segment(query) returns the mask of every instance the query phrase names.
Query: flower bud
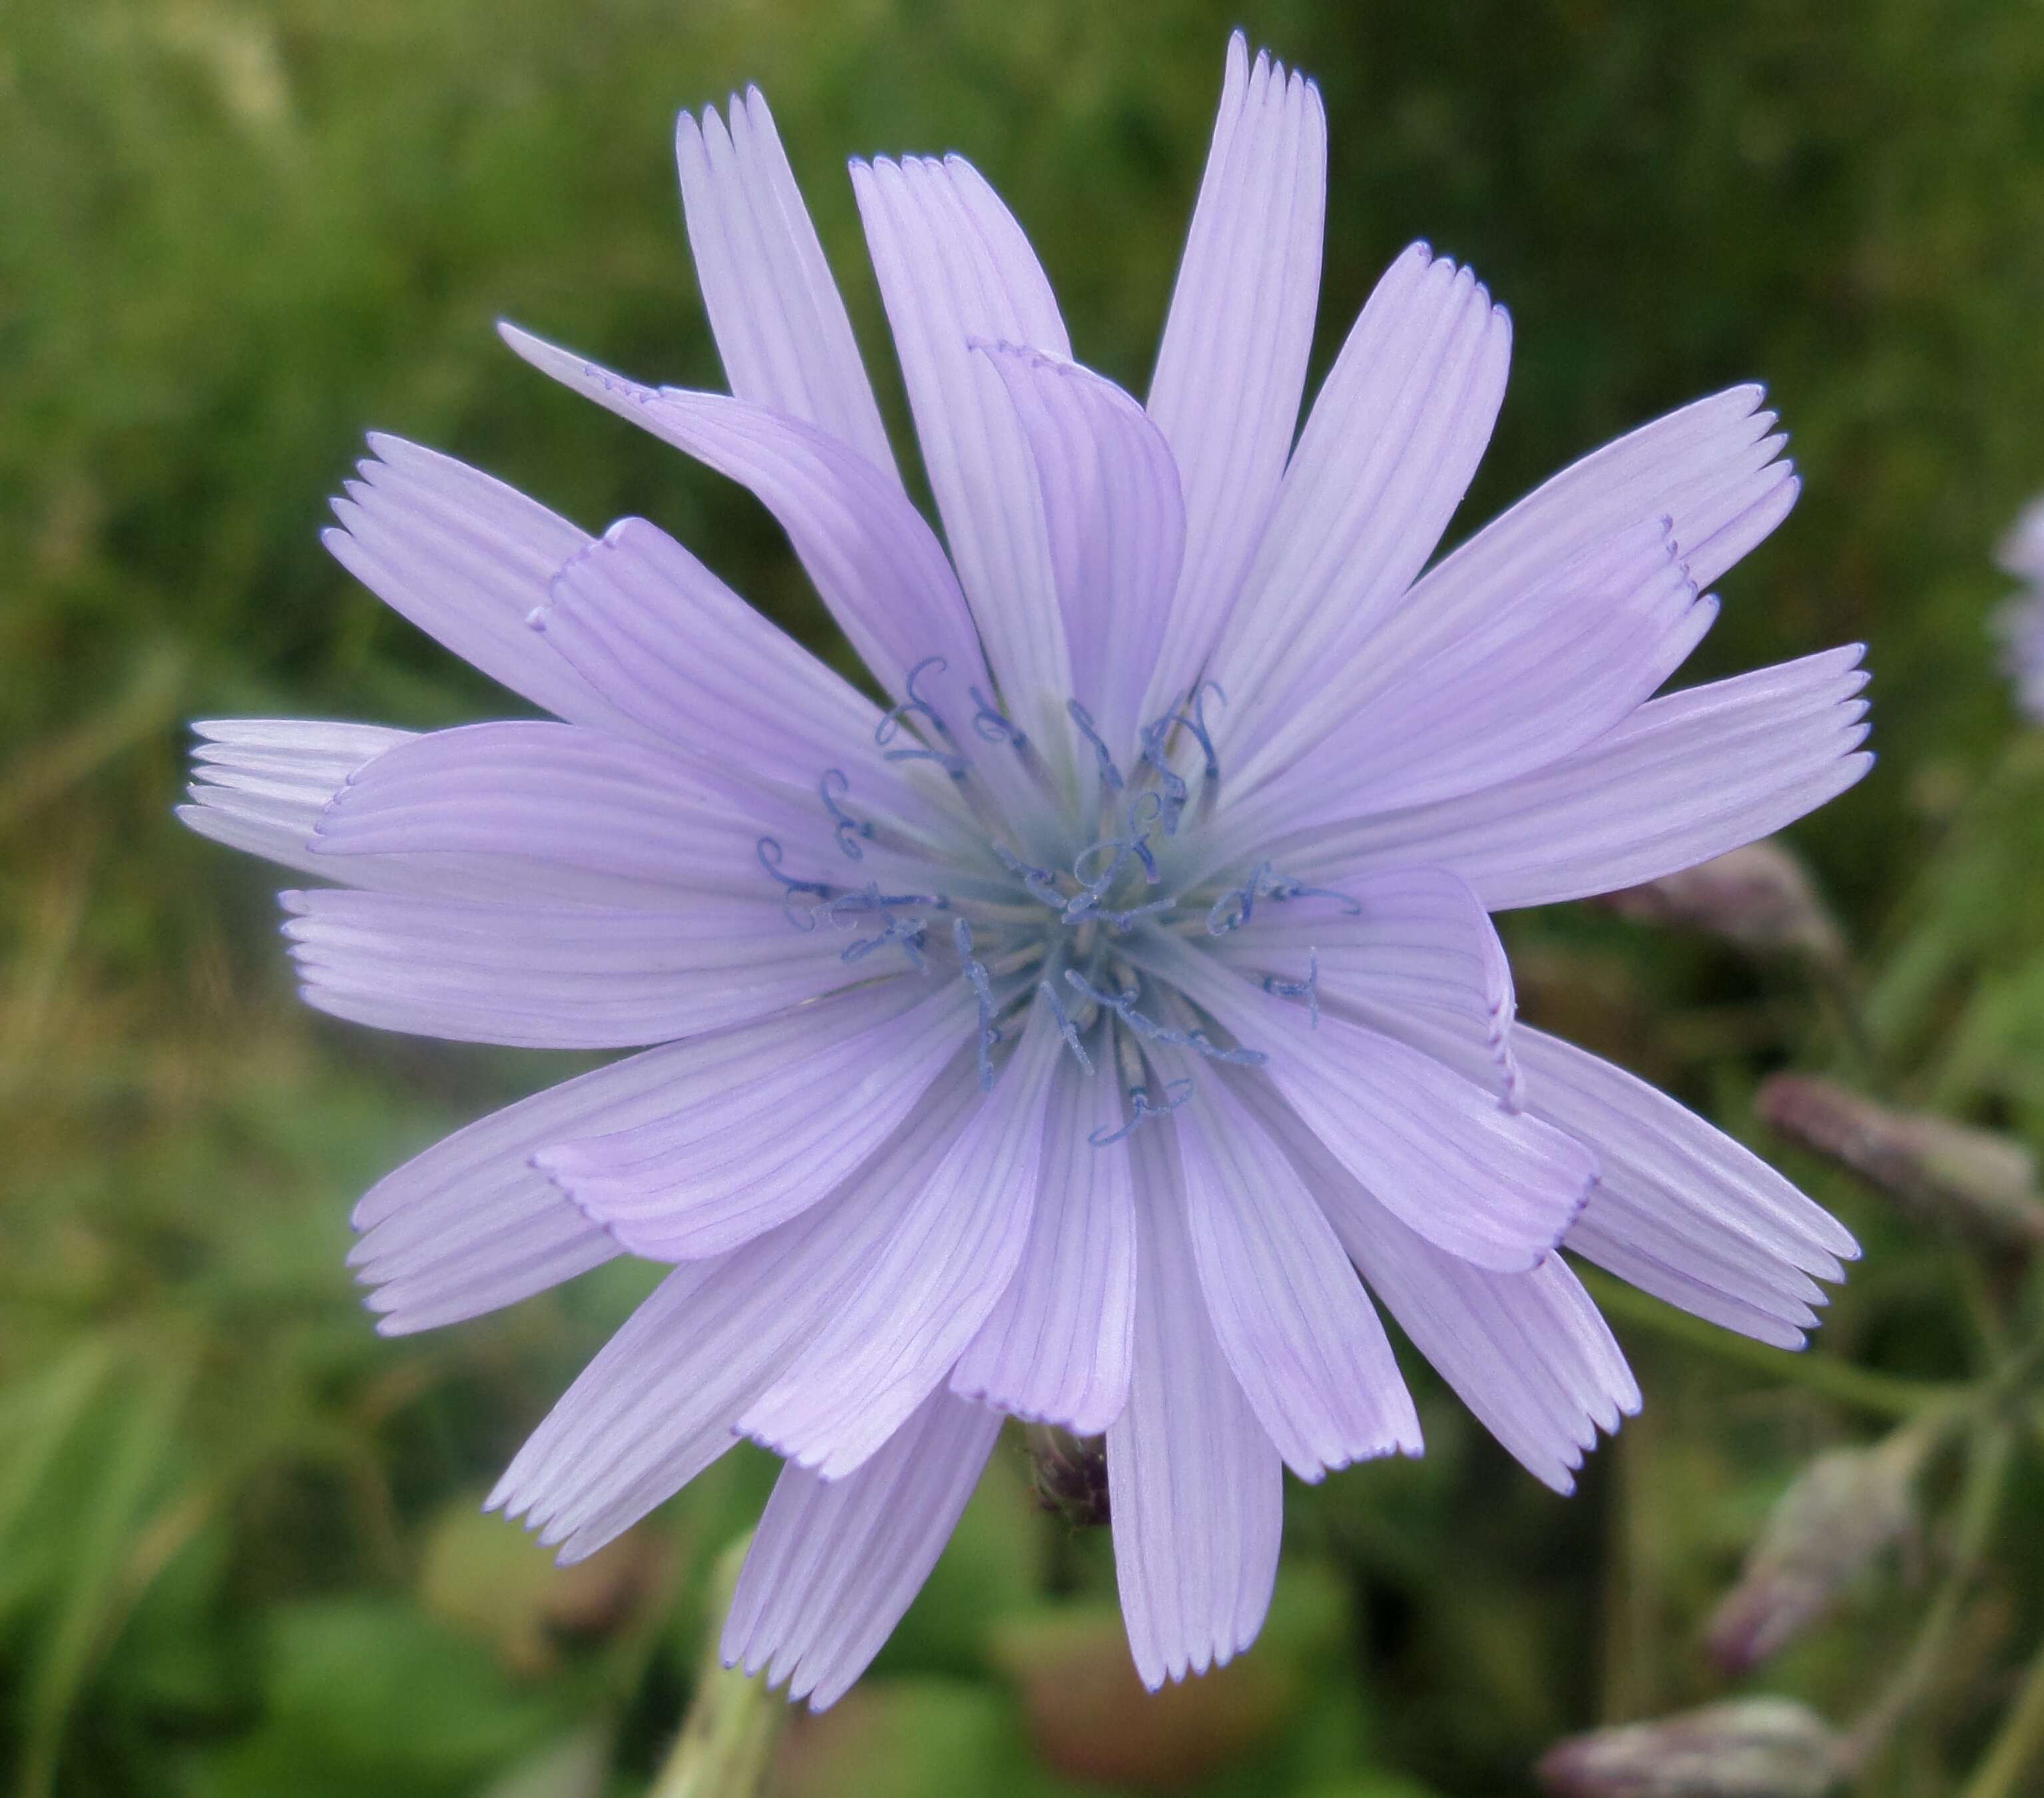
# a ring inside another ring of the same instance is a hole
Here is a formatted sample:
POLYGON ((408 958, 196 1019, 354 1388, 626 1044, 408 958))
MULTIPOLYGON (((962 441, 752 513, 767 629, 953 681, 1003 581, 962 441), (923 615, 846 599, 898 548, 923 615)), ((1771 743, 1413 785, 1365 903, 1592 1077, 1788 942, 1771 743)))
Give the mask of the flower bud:
POLYGON ((1768 952, 1796 951, 1830 962, 1844 955, 1843 938, 1800 863, 1785 847, 1763 840, 1745 846, 1684 870, 1607 895, 1601 901, 1605 907, 1631 920, 1661 924, 1718 936, 1750 950, 1768 952))
POLYGON ((1823 1798, 1848 1769, 1845 1741, 1815 1714, 1800 1704, 1777 1697, 1739 1699, 1653 1721, 1601 1730, 1560 1742, 1541 1759, 1535 1775, 1550 1798, 1823 1798))
POLYGON ((1923 1222, 1958 1224, 1973 1233, 2000 1241, 2044 1244, 2044 1204, 2038 1194, 2034 1159, 2024 1147, 2004 1136, 1931 1116, 1892 1111, 1835 1082, 1815 1077, 1784 1074, 1764 1081, 1754 1101, 1762 1119, 1781 1135, 1851 1170, 1871 1185, 1888 1193, 1923 1222))
POLYGON ((1907 1534, 1913 1518, 1912 1484, 1932 1438, 1922 1430, 1903 1430, 1875 1446, 1837 1449, 1819 1455, 1796 1477, 1775 1506, 1748 1558, 1740 1579, 1716 1611, 1706 1630, 1712 1659, 1728 1674, 1740 1674, 1769 1657, 1827 1613, 1844 1589, 1882 1552, 1907 1534))
POLYGON ((1035 1494, 1040 1507, 1075 1527, 1102 1526, 1110 1520, 1105 1442, 1101 1438, 1080 1438, 1050 1425, 1031 1424, 1025 1430, 1035 1494))

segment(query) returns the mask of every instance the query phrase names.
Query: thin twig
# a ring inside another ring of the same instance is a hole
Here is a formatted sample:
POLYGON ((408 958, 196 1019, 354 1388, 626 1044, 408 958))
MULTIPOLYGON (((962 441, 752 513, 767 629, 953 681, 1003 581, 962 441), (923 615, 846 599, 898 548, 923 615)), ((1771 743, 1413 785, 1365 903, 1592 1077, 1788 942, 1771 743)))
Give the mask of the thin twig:
POLYGON ((2044 1647, 2041 1647, 2031 1664, 2018 1696, 1983 1762, 1961 1795, 1961 1798, 2017 1798, 2023 1775, 2044 1754, 2044 1647))
POLYGON ((1952 1638, 1977 1579, 2004 1496, 2012 1456, 2014 1431, 2006 1420, 1989 1415, 1978 1421, 1969 1442, 1951 1562, 1927 1615, 1901 1667, 1851 1731, 1851 1761, 1863 1770, 1881 1754, 1898 1727, 1929 1694, 1948 1655, 1952 1638))
POLYGON ((1861 1410, 1891 1417, 1909 1418, 1934 1408, 1963 1406, 1974 1389, 1965 1384, 1907 1379, 1857 1367, 1827 1356, 1775 1348, 1706 1324, 1592 1269, 1585 1271, 1585 1280, 1600 1307, 1616 1319, 1654 1331, 1726 1361, 1861 1410))

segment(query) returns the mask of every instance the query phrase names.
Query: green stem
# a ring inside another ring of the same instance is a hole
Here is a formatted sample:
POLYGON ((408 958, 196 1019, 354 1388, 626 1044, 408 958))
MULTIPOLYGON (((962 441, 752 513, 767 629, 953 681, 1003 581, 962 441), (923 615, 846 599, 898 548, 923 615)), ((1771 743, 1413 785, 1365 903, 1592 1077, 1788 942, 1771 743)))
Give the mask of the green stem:
POLYGON ((2044 1754, 2044 1649, 2041 1649, 2031 1665, 2017 1698, 1979 1769, 1965 1789, 1961 1798, 2017 1798, 2023 1774, 2044 1754))
POLYGON ((1692 1317, 1593 1269, 1584 1275, 1599 1305, 1614 1319, 1645 1327, 1727 1362, 1866 1412, 1896 1418, 1910 1418, 1931 1409, 1963 1404, 1973 1391, 1964 1384, 1906 1379, 1864 1370, 1827 1357, 1774 1348, 1692 1317))
POLYGON ((1845 1073, 1881 1098, 1889 1095, 1892 1085, 1892 1071, 1866 1020, 1865 983, 1849 949, 1840 941, 1833 949, 1810 951, 1804 957, 1821 1011, 1827 1012, 1837 1038, 1845 1073))
POLYGON ((720 1557, 710 1585, 713 1596, 710 1641, 701 1665, 695 1692, 674 1748, 649 1790, 647 1798, 755 1798, 761 1791, 790 1706, 783 1696, 770 1689, 764 1676, 750 1678, 721 1664, 714 1623, 728 1603, 750 1543, 749 1535, 732 1544, 720 1557))
POLYGON ((1988 1418, 1977 1423, 1969 1443, 1950 1566, 1901 1669, 1851 1731, 1852 1759, 1863 1770, 1880 1754, 1898 1727, 1930 1692, 1950 1649, 1952 1638, 1978 1577, 2003 1499, 2014 1447, 2014 1431, 2005 1420, 1988 1418))

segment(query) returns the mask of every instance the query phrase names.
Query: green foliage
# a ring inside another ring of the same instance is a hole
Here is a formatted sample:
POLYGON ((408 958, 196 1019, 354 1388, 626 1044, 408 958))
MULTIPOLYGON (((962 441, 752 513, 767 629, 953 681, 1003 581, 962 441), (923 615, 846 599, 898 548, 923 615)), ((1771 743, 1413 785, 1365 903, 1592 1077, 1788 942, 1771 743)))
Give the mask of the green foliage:
MULTIPOLYGON (((1379 268, 1413 235, 1473 262, 1516 318, 1514 385, 1470 521, 1624 426, 1720 384, 1764 377, 1795 433, 1807 494, 1789 527, 1732 577, 1701 674, 1866 639, 1882 766, 1797 835, 1861 947, 1866 1005, 1856 1035, 1799 973, 1572 909, 1508 921, 1526 1013, 1640 1070, 1746 1136, 1756 1079, 1792 1062, 1969 1120, 2044 1135, 2044 766, 2011 721, 1982 623, 2001 590, 1989 546, 2044 473, 2044 38, 2033 9, 1980 1, 1476 0, 1454 6, 913 0, 13 0, 0 33, 0 1779, 17 1798, 335 1792, 582 1798, 644 1791, 695 1685, 718 1550, 751 1525, 771 1467, 736 1454, 594 1570, 569 1577, 475 1500, 647 1280, 631 1267, 428 1339, 376 1337, 344 1270, 348 1205, 378 1173, 455 1124, 559 1074, 563 1065, 332 1028, 297 1008, 273 930, 272 878, 174 825, 186 717, 277 712, 436 724, 501 711, 502 700, 351 585, 315 542, 322 509, 371 426, 448 448, 592 526, 632 510, 657 518, 793 631, 820 641, 823 616, 763 513, 732 490, 518 367, 488 328, 507 314, 640 375, 717 381, 678 229, 667 141, 673 111, 755 79, 768 92, 900 427, 841 159, 872 150, 963 148, 1009 197, 1060 286, 1080 355, 1141 386, 1197 180, 1226 28, 1239 21, 1321 80, 1333 131, 1321 369, 1379 268)), ((1105 1545, 1034 1513, 1005 1455, 874 1677, 828 1716, 791 1723, 775 1776, 786 1793, 863 1798, 1147 1791, 1386 1798, 1519 1792, 1555 1735, 1722 1696, 1697 1635, 1773 1500, 1811 1454, 1978 1375, 2039 1320, 2034 1286, 1803 1160, 1792 1168, 1862 1231, 1869 1258, 1804 1362, 1616 1311, 1649 1403, 1565 1503, 1521 1476, 1416 1364, 1431 1455, 1291 1491, 1288 1570, 1265 1642, 1206 1684, 1144 1700, 1119 1656, 1105 1545)), ((1961 1568, 1942 1668, 1863 1778, 1870 1793, 1956 1791, 2044 1623, 2035 1437, 1988 1456, 1954 1440, 1931 1467, 1927 1540, 1763 1679, 1847 1720, 1902 1662, 1931 1581, 1961 1568), (1948 1522, 1964 1470, 2002 1469, 1970 1561, 1948 1522)))
POLYGON ((355 1596, 305 1601, 279 1608, 263 1641, 263 1724, 213 1763, 195 1782, 197 1790, 232 1798, 293 1791, 338 1797, 363 1792, 434 1793, 471 1789, 521 1749, 530 1746, 544 1724, 541 1708, 524 1700, 483 1649, 462 1639, 399 1599, 355 1596))

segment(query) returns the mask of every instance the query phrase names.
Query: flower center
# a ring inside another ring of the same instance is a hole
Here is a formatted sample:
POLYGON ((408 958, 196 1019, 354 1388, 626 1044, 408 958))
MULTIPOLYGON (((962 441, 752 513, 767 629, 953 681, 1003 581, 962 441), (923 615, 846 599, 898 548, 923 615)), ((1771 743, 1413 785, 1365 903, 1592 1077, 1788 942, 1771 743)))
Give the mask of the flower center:
MULTIPOLYGON (((1217 1039, 1216 1026, 1189 998, 1149 970, 1144 947, 1166 936, 1194 944, 1251 925, 1260 907, 1311 895, 1354 901, 1278 874, 1268 862, 1218 874, 1204 871, 1191 845, 1217 804, 1222 770, 1205 714, 1208 697, 1225 698, 1209 682, 1139 729, 1135 754, 1126 768, 1085 705, 1069 700, 1070 740, 1039 746, 978 686, 967 686, 974 754, 946 720, 931 685, 944 663, 931 657, 909 673, 906 699, 882 716, 874 739, 886 762, 927 765, 946 778, 931 785, 946 828, 930 833, 863 811, 843 769, 824 770, 816 790, 836 861, 859 864, 866 879, 801 878, 787 870, 782 843, 763 836, 756 847, 762 869, 779 886, 791 928, 849 932, 841 959, 848 968, 896 954, 925 978, 963 980, 977 1000, 979 1083, 991 1091, 1015 1020, 1040 997, 1082 1069, 1108 1065, 1128 1088, 1130 1121, 1097 1139, 1102 1147, 1185 1101, 1193 1082, 1175 1078, 1155 1093, 1143 1080, 1139 1041, 1173 1046, 1219 1062, 1254 1067, 1267 1058, 1259 1049, 1217 1039)), ((1311 953, 1303 980, 1265 978, 1265 991, 1304 1002, 1318 1023, 1318 953, 1311 953)))

